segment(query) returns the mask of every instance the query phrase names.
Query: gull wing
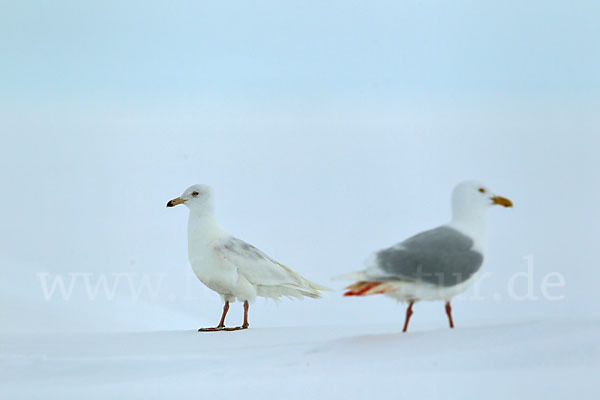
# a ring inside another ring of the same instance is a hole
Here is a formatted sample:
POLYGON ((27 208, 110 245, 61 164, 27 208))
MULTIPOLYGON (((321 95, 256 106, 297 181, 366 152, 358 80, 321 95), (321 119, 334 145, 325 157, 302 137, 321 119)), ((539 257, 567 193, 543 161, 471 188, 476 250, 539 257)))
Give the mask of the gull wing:
POLYGON ((241 240, 234 237, 227 238, 218 240, 214 245, 214 250, 227 262, 233 265, 237 268, 238 272, 244 275, 248 281, 256 285, 275 286, 281 285, 306 286, 308 281, 287 267, 274 260, 257 248, 241 240))
POLYGON ((483 263, 483 255, 473 249, 473 240, 468 236, 448 226, 442 226, 418 234, 394 246, 375 253, 374 258, 366 273, 370 280, 383 281, 395 281, 424 282, 446 287, 457 285, 467 280, 477 272, 483 263))

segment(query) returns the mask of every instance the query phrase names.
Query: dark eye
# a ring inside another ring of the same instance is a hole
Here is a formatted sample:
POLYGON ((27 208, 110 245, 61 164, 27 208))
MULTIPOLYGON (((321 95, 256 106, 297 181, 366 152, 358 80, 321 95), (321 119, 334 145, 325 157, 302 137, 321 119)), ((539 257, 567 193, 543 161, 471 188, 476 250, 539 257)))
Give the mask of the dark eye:
POLYGON ((192 191, 192 196, 195 197, 197 197, 199 194, 199 192, 195 191, 193 193, 192 191))
POLYGON ((481 193, 485 193, 487 191, 483 188, 479 188, 479 192, 481 193))

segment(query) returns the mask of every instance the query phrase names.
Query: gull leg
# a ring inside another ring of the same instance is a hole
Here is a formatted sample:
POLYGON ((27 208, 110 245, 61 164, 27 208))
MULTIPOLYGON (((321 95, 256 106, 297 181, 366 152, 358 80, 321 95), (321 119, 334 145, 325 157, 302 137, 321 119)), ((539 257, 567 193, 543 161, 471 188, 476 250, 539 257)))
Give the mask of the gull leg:
POLYGON ((415 301, 411 301, 406 311, 405 323, 404 324, 403 332, 406 332, 407 330, 410 318, 411 317, 413 313, 412 309, 414 302, 415 301))
POLYGON ((223 312, 218 326, 216 327, 219 328, 224 328, 225 326, 225 320, 227 313, 229 309, 229 301, 225 301, 224 307, 223 308, 223 312))
POLYGON ((224 330, 229 331, 234 331, 239 330, 248 329, 249 326, 248 319, 249 302, 246 300, 243 305, 244 309, 244 320, 243 325, 235 327, 229 328, 223 328, 224 330))
POLYGON ((445 307, 446 313, 448 317, 449 323, 450 328, 454 328, 453 320, 452 315, 452 309, 450 303, 450 301, 447 301, 445 307))
POLYGON ((247 329, 249 326, 248 320, 248 316, 249 304, 247 300, 244 303, 244 321, 242 327, 243 329, 247 329))
POLYGON ((211 328, 202 328, 198 329, 198 332, 205 332, 220 331, 225 329, 225 320, 227 313, 229 309, 229 301, 225 301, 222 314, 221 319, 217 327, 211 328))

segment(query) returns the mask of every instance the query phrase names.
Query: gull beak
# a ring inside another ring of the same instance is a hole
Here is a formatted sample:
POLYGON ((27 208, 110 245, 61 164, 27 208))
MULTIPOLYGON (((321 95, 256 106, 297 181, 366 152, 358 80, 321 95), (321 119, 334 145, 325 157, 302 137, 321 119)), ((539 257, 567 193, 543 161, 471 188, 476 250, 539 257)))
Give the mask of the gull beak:
POLYGON ((512 201, 504 197, 500 196, 495 196, 491 198, 492 202, 496 205, 500 205, 506 207, 512 207, 513 205, 512 201))
POLYGON ((182 204, 186 202, 186 200, 181 198, 182 197, 178 197, 176 198, 171 200, 167 203, 166 207, 173 207, 177 205, 182 204))

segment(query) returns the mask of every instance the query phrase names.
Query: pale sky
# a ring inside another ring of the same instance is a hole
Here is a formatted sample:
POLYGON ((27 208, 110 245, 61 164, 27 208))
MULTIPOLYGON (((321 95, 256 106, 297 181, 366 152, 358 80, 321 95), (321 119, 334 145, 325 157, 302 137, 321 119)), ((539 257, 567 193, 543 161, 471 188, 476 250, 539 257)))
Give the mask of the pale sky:
POLYGON ((3 55, 0 99, 9 103, 11 99, 54 98, 81 100, 125 98, 135 102, 158 96, 174 99, 210 99, 231 100, 304 98, 380 98, 391 99, 430 95, 454 96, 486 94, 490 95, 597 96, 600 89, 600 58, 598 46, 600 5, 594 1, 410 1, 301 1, 283 2, 115 1, 91 2, 69 1, 53 2, 31 1, 5 2, 0 20, 0 45, 3 55))

